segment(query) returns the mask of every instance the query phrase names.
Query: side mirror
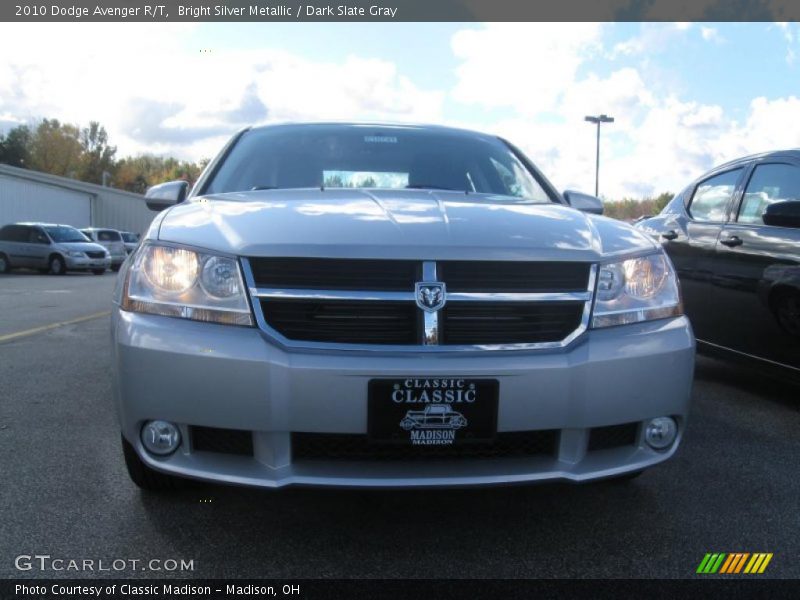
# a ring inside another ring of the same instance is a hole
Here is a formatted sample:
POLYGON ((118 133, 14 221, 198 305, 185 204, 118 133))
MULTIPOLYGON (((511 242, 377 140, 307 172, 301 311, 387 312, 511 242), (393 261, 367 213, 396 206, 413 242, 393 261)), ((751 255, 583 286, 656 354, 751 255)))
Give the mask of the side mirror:
POLYGON ((763 221, 766 225, 783 227, 800 228, 800 201, 793 200, 789 201, 777 202, 768 206, 763 215, 763 221))
POLYGON ((565 199, 571 207, 581 211, 593 214, 602 215, 604 210, 602 201, 597 197, 579 192, 568 190, 563 193, 565 199))
POLYGON ((189 189, 189 183, 181 180, 164 183, 150 187, 145 194, 146 203, 149 209, 156 211, 160 211, 182 202, 185 200, 189 189))

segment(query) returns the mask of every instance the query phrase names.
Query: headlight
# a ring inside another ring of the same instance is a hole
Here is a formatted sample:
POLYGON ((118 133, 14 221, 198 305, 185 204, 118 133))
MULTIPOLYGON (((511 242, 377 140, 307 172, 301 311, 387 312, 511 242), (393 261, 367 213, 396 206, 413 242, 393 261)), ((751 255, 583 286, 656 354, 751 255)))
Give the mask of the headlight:
POLYGON ((67 251, 66 254, 70 257, 76 258, 80 258, 85 257, 85 253, 80 251, 67 251))
POLYGON ((179 247, 154 244, 147 244, 139 249, 128 272, 121 305, 124 310, 227 324, 252 326, 253 322, 238 262, 233 258, 205 253, 179 247))
POLYGON ((600 265, 595 303, 592 320, 592 327, 599 328, 677 316, 683 313, 679 288, 675 273, 666 255, 660 253, 613 263, 600 265))

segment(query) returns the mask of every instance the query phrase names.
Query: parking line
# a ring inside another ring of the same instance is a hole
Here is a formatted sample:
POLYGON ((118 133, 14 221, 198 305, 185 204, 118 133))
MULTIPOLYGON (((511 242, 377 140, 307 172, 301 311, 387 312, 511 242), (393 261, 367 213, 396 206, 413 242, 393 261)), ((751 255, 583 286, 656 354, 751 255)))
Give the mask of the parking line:
POLYGON ((4 335, 0 335, 0 343, 2 343, 21 338, 26 337, 65 326, 79 323, 111 315, 110 311, 104 311, 61 322, 53 323, 46 325, 4 335))

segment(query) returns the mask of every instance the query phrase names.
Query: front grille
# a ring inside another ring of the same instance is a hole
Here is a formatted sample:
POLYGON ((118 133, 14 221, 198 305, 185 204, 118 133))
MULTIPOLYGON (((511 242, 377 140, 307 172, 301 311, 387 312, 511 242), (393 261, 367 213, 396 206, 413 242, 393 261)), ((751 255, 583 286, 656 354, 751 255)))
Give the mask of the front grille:
POLYGON ((245 259, 245 271, 260 324, 292 341, 371 345, 419 346, 423 344, 449 346, 485 346, 563 343, 581 327, 585 310, 591 303, 592 265, 588 263, 527 261, 430 261, 260 257, 245 259), (445 307, 427 315, 416 304, 416 283, 444 283, 445 307))
POLYGON ((106 253, 102 251, 87 251, 85 252, 87 256, 93 259, 101 259, 105 257, 106 253))
POLYGON ((584 306, 583 302, 504 303, 497 302, 449 303, 443 310, 443 320, 441 343, 446 345, 479 344, 543 343, 562 340, 579 326, 584 306))
POLYGON ((332 290, 401 291, 413 289, 414 283, 419 277, 419 262, 415 261, 368 260, 354 259, 262 258, 251 258, 250 263, 255 283, 258 287, 301 289, 332 290))
POLYGON ((425 460, 438 459, 486 459, 543 456, 555 456, 558 450, 559 430, 542 430, 540 431, 510 432, 498 433, 494 442, 444 446, 418 446, 395 444, 378 444, 371 442, 366 435, 344 434, 292 433, 292 455, 294 461, 311 460, 387 461, 425 460))
POLYGON ((602 450, 635 445, 637 438, 639 424, 635 422, 625 424, 594 428, 590 430, 588 446, 588 451, 602 450))
POLYGON ((278 300, 262 300, 261 306, 266 322, 277 331, 289 339, 298 340, 362 344, 395 344, 404 345, 417 343, 417 310, 415 304, 399 302, 278 300))
POLYGON ((562 262, 521 262, 499 261, 443 261, 438 263, 438 273, 440 281, 446 281, 448 292, 545 292, 550 291, 577 292, 586 291, 590 265, 586 263, 562 262))
POLYGON ((193 426, 190 429, 193 450, 245 456, 253 456, 253 448, 252 433, 248 431, 228 429, 193 426))

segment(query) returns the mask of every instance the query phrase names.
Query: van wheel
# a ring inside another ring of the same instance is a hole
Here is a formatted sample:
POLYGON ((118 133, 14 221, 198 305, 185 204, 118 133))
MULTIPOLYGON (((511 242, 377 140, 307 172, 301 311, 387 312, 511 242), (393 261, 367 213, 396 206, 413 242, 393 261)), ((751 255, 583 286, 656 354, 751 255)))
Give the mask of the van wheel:
POLYGON ((95 275, 102 275, 105 273, 105 269, 93 269, 92 272, 95 275))
POLYGON ((118 265, 113 265, 111 266, 111 270, 114 272, 118 272, 120 269, 122 265, 120 264, 116 264, 118 265))
POLYGON ((56 256, 51 257, 49 264, 50 269, 50 273, 54 275, 64 275, 66 271, 66 267, 64 261, 62 257, 56 255, 56 256))
POLYGON ((10 272, 11 266, 9 261, 5 254, 0 253, 0 274, 4 274, 10 272))
POLYGON ((185 480, 172 476, 161 473, 150 468, 140 459, 132 445, 122 436, 122 444, 124 457, 128 473, 131 480, 140 488, 144 490, 156 492, 178 490, 185 486, 185 480))

